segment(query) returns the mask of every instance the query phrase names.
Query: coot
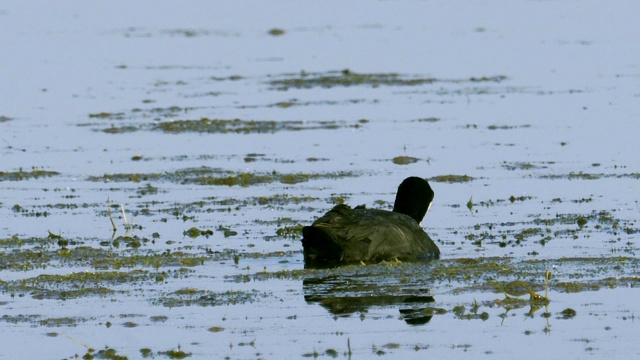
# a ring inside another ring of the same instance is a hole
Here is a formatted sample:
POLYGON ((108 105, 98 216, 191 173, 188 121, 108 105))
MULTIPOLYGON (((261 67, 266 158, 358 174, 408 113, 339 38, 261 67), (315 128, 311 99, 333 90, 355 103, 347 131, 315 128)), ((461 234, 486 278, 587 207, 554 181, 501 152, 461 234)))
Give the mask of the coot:
POLYGON ((311 225, 304 227, 302 243, 304 251, 305 264, 312 266, 326 265, 338 263, 377 262, 384 260, 388 261, 396 259, 403 261, 413 261, 439 257, 440 250, 421 227, 420 223, 428 210, 435 194, 426 180, 418 177, 409 177, 400 184, 397 192, 393 211, 367 209, 362 206, 352 208, 343 204, 337 205, 311 225))

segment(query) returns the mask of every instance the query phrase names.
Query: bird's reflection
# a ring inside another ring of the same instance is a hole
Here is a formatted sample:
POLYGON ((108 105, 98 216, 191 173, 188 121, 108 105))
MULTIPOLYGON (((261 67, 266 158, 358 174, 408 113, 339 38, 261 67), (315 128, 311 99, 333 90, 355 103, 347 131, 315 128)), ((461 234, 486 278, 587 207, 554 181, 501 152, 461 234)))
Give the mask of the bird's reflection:
POLYGON ((400 314, 399 318, 410 325, 420 325, 428 323, 432 317, 432 313, 428 311, 428 305, 435 302, 434 296, 429 295, 429 290, 412 286, 408 286, 392 276, 379 274, 358 275, 350 274, 335 274, 322 277, 308 278, 303 281, 303 289, 305 301, 318 304, 326 309, 336 317, 348 317, 359 313, 361 317, 368 312, 370 308, 379 307, 397 307, 400 314))

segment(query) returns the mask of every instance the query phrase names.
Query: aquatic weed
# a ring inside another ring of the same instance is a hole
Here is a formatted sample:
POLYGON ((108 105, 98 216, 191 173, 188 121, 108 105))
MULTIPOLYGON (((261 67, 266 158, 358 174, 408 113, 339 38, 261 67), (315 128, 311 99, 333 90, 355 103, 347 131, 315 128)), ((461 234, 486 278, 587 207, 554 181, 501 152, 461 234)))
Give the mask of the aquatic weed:
POLYGON ((472 177, 467 175, 438 175, 440 176, 436 176, 429 178, 429 181, 440 182, 455 183, 464 182, 468 182, 476 179, 472 177))
POLYGON ((436 82, 451 82, 455 83, 466 82, 500 82, 506 80, 506 76, 478 77, 473 77, 466 79, 441 79, 426 77, 405 75, 394 73, 359 73, 346 69, 339 71, 330 71, 323 73, 308 73, 303 71, 295 74, 284 74, 281 79, 273 80, 267 82, 276 89, 281 90, 285 90, 289 88, 305 88, 319 87, 330 88, 338 86, 343 86, 343 87, 364 85, 373 87, 384 86, 416 86, 435 83, 436 82))
POLYGON ((60 173, 56 171, 49 171, 40 169, 33 167, 30 171, 26 171, 21 168, 17 171, 13 172, 6 172, 0 171, 0 181, 19 181, 31 179, 38 179, 44 177, 50 177, 60 175, 60 173))

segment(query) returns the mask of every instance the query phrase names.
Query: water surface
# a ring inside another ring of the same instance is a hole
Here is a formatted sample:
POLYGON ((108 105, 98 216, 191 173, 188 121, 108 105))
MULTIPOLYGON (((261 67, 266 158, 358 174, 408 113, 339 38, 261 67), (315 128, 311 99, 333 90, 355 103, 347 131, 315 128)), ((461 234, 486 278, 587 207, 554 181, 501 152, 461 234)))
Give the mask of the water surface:
POLYGON ((630 2, 567 1, 387 2, 202 2, 178 3, 147 1, 133 3, 68 1, 60 3, 8 3, 0 6, 0 99, 0 218, 0 299, 3 358, 109 357, 277 358, 448 357, 536 358, 635 357, 640 351, 636 344, 638 301, 638 143, 639 89, 637 4, 630 2), (430 179, 437 196, 423 225, 441 249, 443 259, 423 264, 387 263, 305 271, 299 229, 339 202, 390 210, 398 183, 412 174, 430 179), (506 293, 514 281, 524 282, 535 293, 545 295, 545 271, 551 271, 548 303, 506 293))

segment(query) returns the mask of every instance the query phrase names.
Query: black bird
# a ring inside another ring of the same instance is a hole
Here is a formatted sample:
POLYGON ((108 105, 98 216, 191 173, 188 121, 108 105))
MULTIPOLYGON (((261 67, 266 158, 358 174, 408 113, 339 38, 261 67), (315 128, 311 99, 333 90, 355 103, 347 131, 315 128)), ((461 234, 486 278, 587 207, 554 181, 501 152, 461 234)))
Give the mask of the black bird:
POLYGON ((393 211, 369 209, 359 206, 354 208, 341 204, 336 206, 309 226, 304 227, 302 243, 304 251, 305 264, 309 266, 328 265, 340 263, 374 262, 395 260, 410 261, 439 258, 440 250, 419 225, 429 208, 435 194, 426 180, 418 177, 409 177, 402 182, 398 188, 393 211))

